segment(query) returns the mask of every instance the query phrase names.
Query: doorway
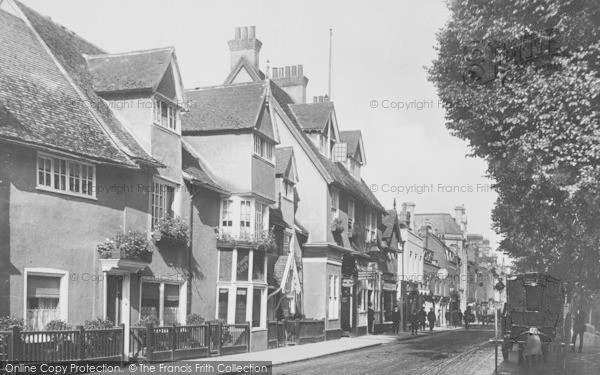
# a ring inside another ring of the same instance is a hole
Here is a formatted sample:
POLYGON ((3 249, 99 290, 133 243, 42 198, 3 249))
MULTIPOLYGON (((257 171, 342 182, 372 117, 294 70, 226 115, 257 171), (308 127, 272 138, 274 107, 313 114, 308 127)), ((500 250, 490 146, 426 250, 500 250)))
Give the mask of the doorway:
POLYGON ((113 322, 117 325, 124 323, 122 307, 123 303, 123 275, 111 275, 107 275, 106 288, 106 319, 107 319, 113 322))

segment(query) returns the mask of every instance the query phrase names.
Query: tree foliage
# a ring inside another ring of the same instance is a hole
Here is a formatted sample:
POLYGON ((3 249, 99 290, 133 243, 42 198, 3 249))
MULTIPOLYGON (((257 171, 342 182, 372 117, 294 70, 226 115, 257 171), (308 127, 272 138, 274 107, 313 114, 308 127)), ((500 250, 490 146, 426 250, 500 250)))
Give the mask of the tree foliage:
POLYGON ((447 2, 452 17, 438 35, 437 58, 429 69, 429 75, 446 107, 446 126, 457 136, 468 141, 473 155, 485 159, 499 195, 492 217, 495 230, 504 237, 499 248, 515 258, 519 269, 550 272, 587 290, 600 288, 600 39, 600 2, 592 0, 455 0, 447 2), (511 79, 496 79, 486 84, 470 84, 463 81, 464 47, 473 41, 509 42, 551 28, 556 29, 560 48, 564 53, 547 57, 547 61, 561 66, 557 71, 541 68, 535 63, 495 58, 500 74, 511 79))

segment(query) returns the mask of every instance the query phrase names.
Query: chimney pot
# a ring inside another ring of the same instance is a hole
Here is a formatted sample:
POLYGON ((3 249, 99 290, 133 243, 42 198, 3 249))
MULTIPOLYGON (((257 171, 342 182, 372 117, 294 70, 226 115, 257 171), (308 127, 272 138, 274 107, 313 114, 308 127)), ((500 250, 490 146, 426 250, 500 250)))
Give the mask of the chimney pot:
POLYGON ((255 35, 256 27, 254 26, 249 26, 248 38, 251 39, 255 39, 255 35))
POLYGON ((323 103, 324 97, 323 96, 319 96, 319 103, 323 103))
POLYGON ((291 75, 293 76, 297 76, 297 65, 296 67, 295 65, 291 67, 291 75))
POLYGON ((284 77, 284 68, 282 67, 280 68, 279 69, 279 77, 284 77))
POLYGON ((330 99, 328 95, 326 94, 324 97, 324 102, 326 103, 330 101, 330 99))
POLYGON ((272 72, 273 78, 274 79, 278 78, 278 68, 274 67, 273 68, 272 72))
POLYGON ((241 39, 241 27, 235 27, 235 39, 237 40, 241 39))
POLYGON ((291 68, 290 66, 286 66, 285 69, 285 77, 290 77, 291 68))
POLYGON ((303 65, 298 65, 297 68, 297 73, 299 76, 303 76, 303 65))
POLYGON ((248 39, 248 29, 247 27, 243 27, 242 30, 242 39, 248 39))
POLYGON ((313 96, 313 104, 316 104, 318 101, 318 97, 317 96, 313 96))

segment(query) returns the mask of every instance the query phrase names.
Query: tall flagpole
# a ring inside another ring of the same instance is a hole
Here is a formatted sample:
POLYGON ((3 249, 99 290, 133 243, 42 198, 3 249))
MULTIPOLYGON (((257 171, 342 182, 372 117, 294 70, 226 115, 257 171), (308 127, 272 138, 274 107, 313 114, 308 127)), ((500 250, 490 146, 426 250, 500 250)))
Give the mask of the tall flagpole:
POLYGON ((330 29, 329 53, 329 67, 328 88, 328 95, 331 101, 332 95, 332 29, 330 29))

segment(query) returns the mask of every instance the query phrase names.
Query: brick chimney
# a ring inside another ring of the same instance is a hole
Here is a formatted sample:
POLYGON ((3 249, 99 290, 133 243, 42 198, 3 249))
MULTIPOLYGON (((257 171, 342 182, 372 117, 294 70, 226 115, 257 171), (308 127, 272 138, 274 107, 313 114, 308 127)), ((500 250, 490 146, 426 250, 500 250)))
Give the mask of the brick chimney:
POLYGON ((410 230, 414 229, 413 219, 415 210, 415 203, 409 202, 404 202, 402 205, 402 210, 407 212, 407 225, 410 230))
POLYGON ((306 88, 309 80, 303 74, 303 65, 292 65, 294 66, 278 67, 280 68, 274 67, 272 70, 272 80, 276 83, 291 97, 295 104, 302 104, 306 103, 306 88))
POLYGON ((256 31, 255 26, 246 26, 244 27, 235 27, 235 37, 233 40, 229 40, 228 43, 231 53, 231 69, 233 69, 242 57, 246 59, 254 69, 259 70, 259 53, 262 46, 262 42, 256 38, 256 31))

